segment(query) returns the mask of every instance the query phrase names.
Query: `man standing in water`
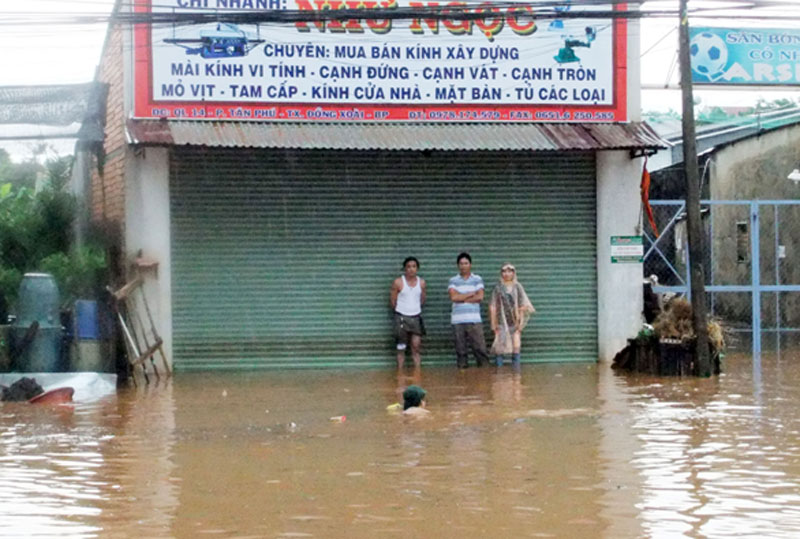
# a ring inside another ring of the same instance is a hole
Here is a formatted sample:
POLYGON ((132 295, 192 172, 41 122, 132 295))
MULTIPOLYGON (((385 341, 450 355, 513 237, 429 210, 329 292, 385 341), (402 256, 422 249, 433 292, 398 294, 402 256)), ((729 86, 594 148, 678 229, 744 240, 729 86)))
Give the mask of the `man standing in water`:
POLYGON ((390 302, 394 312, 394 329, 397 340, 397 363, 398 369, 403 368, 406 348, 410 343, 412 358, 416 369, 421 365, 420 349, 421 343, 421 338, 424 333, 424 325, 421 315, 421 310, 426 298, 426 282, 417 275, 420 264, 416 257, 410 256, 405 259, 403 263, 404 274, 393 281, 390 292, 390 302))
POLYGON ((468 346, 471 347, 478 367, 483 366, 488 360, 480 310, 480 304, 484 297, 484 284, 482 278, 478 275, 471 273, 471 256, 465 252, 461 252, 457 258, 457 263, 460 273, 450 279, 448 288, 450 298, 452 302, 451 321, 453 328, 458 368, 468 368, 468 346))

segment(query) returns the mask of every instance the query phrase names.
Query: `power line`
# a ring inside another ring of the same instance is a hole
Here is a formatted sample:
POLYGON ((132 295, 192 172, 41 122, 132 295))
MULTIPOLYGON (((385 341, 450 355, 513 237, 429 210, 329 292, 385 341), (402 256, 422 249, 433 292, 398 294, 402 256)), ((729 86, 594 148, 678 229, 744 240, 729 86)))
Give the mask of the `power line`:
POLYGON ((643 57, 650 52, 663 41, 673 33, 676 29, 677 28, 672 28, 649 48, 639 56, 641 57, 639 58, 643 57))
MULTIPOLYGON (((496 19, 506 13, 540 20, 561 19, 634 19, 677 16, 677 9, 590 9, 596 7, 615 6, 622 3, 643 6, 645 0, 556 0, 540 2, 495 2, 490 4, 473 2, 461 5, 415 6, 391 8, 365 8, 269 10, 254 10, 246 11, 194 8, 189 12, 173 6, 153 4, 148 12, 133 12, 131 3, 121 3, 110 13, 22 12, 2 11, 0 26, 39 25, 78 25, 116 22, 124 24, 182 24, 191 25, 223 22, 244 24, 342 21, 364 19, 394 20, 411 19, 456 20, 475 20, 496 19), (152 11, 158 9, 170 11, 152 11)), ((773 0, 751 0, 732 4, 727 0, 716 5, 693 8, 688 12, 691 17, 723 16, 729 19, 789 20, 800 19, 800 10, 795 16, 784 11, 791 5, 773 0), (781 14, 754 13, 755 9, 762 10, 777 8, 784 10, 781 14), (742 10, 752 12, 743 15, 742 10)), ((340 1, 338 5, 347 5, 340 1)))
MULTIPOLYGON (((280 23, 335 21, 358 19, 430 19, 469 20, 492 19, 512 10, 521 17, 530 17, 543 20, 554 19, 608 19, 677 16, 677 9, 649 10, 583 9, 565 9, 613 6, 624 3, 638 5, 644 4, 646 0, 576 0, 572 2, 562 0, 549 2, 497 2, 489 4, 465 3, 461 5, 416 6, 389 8, 363 8, 268 10, 258 10, 244 11, 194 8, 190 11, 180 11, 173 6, 152 6, 149 12, 130 11, 119 8, 110 14, 44 12, 6 12, 2 24, 90 24, 111 21, 130 24, 148 23, 152 24, 165 23, 199 24, 220 22, 247 23, 275 22, 280 23), (152 11, 159 8, 171 11, 152 11)), ((731 9, 729 3, 719 7, 696 8, 690 14, 712 13, 731 9)))

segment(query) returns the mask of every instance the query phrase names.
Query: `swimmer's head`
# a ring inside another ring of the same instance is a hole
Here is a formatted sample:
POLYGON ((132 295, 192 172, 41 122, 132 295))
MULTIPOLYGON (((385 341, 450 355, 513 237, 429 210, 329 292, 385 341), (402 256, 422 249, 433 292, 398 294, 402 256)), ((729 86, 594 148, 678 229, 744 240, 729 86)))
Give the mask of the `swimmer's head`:
POLYGON ((412 407, 420 407, 425 398, 427 392, 419 386, 415 385, 409 385, 403 393, 404 404, 403 409, 406 410, 412 407))

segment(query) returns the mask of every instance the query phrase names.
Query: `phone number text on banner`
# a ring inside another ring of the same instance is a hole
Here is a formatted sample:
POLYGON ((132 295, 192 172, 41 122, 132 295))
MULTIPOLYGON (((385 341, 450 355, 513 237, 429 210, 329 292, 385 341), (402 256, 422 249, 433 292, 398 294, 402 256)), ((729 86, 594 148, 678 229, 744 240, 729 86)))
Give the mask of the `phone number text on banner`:
MULTIPOLYGON (((512 121, 626 122, 626 24, 624 19, 536 19, 535 3, 485 3, 468 9, 487 16, 474 19, 399 18, 347 20, 321 19, 290 23, 226 22, 224 15, 282 10, 313 14, 326 10, 364 8, 389 11, 399 8, 466 7, 462 2, 443 3, 394 0, 347 2, 339 0, 171 0, 151 5, 150 0, 138 0, 134 9, 141 14, 219 13, 218 22, 195 24, 136 24, 135 29, 135 117, 143 118, 317 121, 512 121)), ((602 5, 585 9, 612 10, 621 6, 602 5)))

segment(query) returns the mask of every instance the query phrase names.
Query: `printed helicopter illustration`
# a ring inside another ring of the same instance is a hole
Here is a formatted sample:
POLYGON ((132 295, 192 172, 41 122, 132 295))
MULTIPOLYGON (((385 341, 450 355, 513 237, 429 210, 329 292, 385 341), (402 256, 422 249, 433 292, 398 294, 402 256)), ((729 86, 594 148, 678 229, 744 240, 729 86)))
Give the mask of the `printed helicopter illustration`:
MULTIPOLYGON (((559 19, 553 19, 548 28, 549 31, 556 31, 563 30, 564 26, 563 20, 559 19)), ((567 0, 563 5, 554 7, 554 11, 557 13, 565 13, 569 11, 571 7, 571 0, 567 0)))
POLYGON ((223 58, 244 57, 254 48, 265 41, 259 38, 253 39, 248 37, 247 33, 234 24, 228 23, 218 23, 215 30, 205 30, 201 31, 198 38, 167 38, 162 41, 166 43, 173 44, 186 49, 187 55, 198 54, 204 58, 223 58))

